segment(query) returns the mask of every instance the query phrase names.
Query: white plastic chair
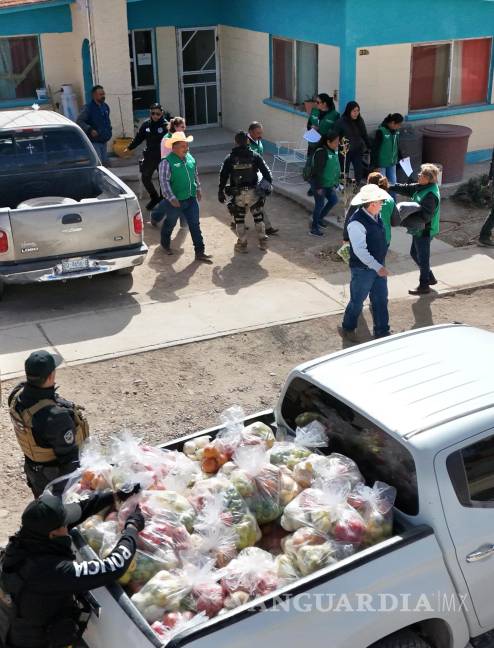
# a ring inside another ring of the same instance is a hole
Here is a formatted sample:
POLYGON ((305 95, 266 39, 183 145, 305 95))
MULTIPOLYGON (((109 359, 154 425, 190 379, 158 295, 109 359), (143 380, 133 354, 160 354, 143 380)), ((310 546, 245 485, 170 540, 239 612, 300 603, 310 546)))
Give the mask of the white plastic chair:
POLYGON ((294 184, 303 183, 303 179, 301 173, 302 169, 306 162, 307 158, 307 144, 303 142, 276 141, 277 152, 274 154, 272 171, 274 180, 281 182, 294 184))

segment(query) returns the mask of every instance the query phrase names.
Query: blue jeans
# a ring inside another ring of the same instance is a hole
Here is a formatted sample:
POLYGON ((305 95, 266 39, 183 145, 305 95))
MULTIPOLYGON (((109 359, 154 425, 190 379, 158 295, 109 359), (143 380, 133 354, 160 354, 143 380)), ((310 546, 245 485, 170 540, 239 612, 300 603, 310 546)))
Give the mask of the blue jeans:
POLYGON ((371 309, 374 325, 374 337, 380 337, 389 334, 388 294, 387 281, 387 277, 379 277, 375 271, 368 268, 351 267, 350 300, 346 308, 343 319, 342 328, 348 331, 354 331, 358 325, 358 320, 363 308, 364 301, 369 297, 371 305, 371 309))
POLYGON ((171 241, 171 234, 177 222, 181 215, 185 217, 192 239, 196 254, 202 254, 205 248, 199 220, 199 205, 196 197, 192 197, 180 202, 180 208, 176 208, 168 202, 166 217, 163 223, 161 231, 161 245, 165 248, 169 248, 171 241))
POLYGON ((435 279, 430 267, 430 252, 431 240, 429 236, 425 237, 421 236, 413 236, 410 253, 412 258, 419 267, 420 269, 420 275, 419 282, 421 286, 430 286, 430 279, 435 279))
POLYGON ((95 149, 103 165, 108 162, 108 158, 107 143, 96 142, 92 142, 93 146, 95 149))
MULTIPOLYGON (((168 210, 171 206, 167 200, 163 199, 158 204, 151 212, 151 221, 157 224, 167 215, 168 210)), ((184 226, 188 224, 182 213, 180 216, 180 226, 184 226)))
POLYGON ((315 202, 312 218, 311 232, 318 232, 320 228, 320 225, 333 207, 337 204, 338 200, 335 190, 332 188, 323 188, 323 194, 319 194, 316 188, 315 182, 310 182, 315 202))
MULTIPOLYGON (((397 170, 396 165, 392 165, 387 167, 379 168, 379 172, 389 180, 390 185, 396 184, 397 180, 397 170)), ((395 192, 388 192, 393 198, 396 202, 396 196, 395 192)))

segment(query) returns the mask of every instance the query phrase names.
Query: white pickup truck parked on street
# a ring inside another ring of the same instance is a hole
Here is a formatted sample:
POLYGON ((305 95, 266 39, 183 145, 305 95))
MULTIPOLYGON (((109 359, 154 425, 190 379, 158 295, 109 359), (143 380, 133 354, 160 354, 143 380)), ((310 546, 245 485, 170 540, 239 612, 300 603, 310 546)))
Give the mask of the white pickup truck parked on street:
POLYGON ((0 298, 5 285, 36 282, 50 282, 92 276, 110 272, 129 273, 144 260, 148 248, 143 241, 143 219, 137 198, 132 190, 101 164, 93 147, 80 127, 58 113, 45 110, 0 111, 0 298))
MULTIPOLYGON (((412 331, 344 350, 297 367, 289 374, 275 410, 248 417, 247 423, 260 420, 293 434, 297 415, 308 411, 317 413, 329 431, 329 452, 340 452, 354 459, 369 484, 381 479, 397 489, 393 536, 273 593, 178 634, 166 645, 170 648, 274 648, 457 648, 494 646, 494 334, 467 326, 447 325, 412 331)), ((119 585, 92 592, 101 607, 99 617, 94 614, 84 637, 90 648, 148 648, 162 645, 119 585)), ((185 441, 200 435, 217 433, 217 427, 166 444, 162 447, 181 450, 185 441)), ((75 542, 83 557, 96 557, 76 532, 75 542)))

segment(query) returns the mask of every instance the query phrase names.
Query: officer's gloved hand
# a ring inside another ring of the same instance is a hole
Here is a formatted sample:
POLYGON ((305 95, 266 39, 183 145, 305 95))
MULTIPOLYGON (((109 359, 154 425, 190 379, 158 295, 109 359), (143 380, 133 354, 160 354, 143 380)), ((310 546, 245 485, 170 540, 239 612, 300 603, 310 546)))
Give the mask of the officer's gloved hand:
POLYGON ((125 529, 130 525, 136 528, 138 532, 143 531, 145 526, 145 520, 139 506, 137 506, 134 512, 129 515, 125 523, 125 529))
POLYGON ((138 483, 134 484, 130 483, 132 484, 125 485, 120 489, 116 493, 116 497, 119 501, 124 502, 128 499, 133 495, 138 494, 141 490, 141 485, 138 483))
POLYGON ((226 202, 226 197, 224 191, 220 190, 218 193, 218 199, 221 204, 222 202, 222 204, 226 202))

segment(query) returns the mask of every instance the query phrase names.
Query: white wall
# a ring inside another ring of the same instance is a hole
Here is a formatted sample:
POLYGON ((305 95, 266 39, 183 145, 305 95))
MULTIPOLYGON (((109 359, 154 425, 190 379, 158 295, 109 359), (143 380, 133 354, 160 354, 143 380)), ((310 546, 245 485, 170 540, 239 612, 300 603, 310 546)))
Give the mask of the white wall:
MULTIPOLYGON (((356 49, 357 72, 356 77, 356 100, 360 103, 363 115, 370 131, 381 122, 384 116, 391 112, 397 112, 408 115, 411 67, 411 57, 412 43, 408 44, 390 45, 367 48, 370 54, 361 56, 356 49)), ((456 124, 470 127, 473 131, 469 141, 468 151, 483 150, 494 146, 494 111, 486 111, 408 122, 415 127, 426 124, 456 124)))
POLYGON ((269 97, 269 34, 223 26, 219 27, 221 68, 221 85, 223 126, 232 130, 246 129, 250 122, 255 120, 263 122, 265 138, 273 142, 280 140, 299 141, 303 135, 307 118, 263 104, 263 99, 269 97))
MULTIPOLYGON (((319 45, 318 52, 318 92, 325 92, 331 96, 335 95, 339 96, 340 55, 339 47, 327 45, 319 45)), ((338 101, 335 101, 336 107, 338 108, 338 101)))
POLYGON ((174 27, 160 27, 156 29, 156 53, 158 73, 160 101, 164 108, 170 112, 173 116, 180 115, 179 87, 177 58, 176 33, 174 27))

